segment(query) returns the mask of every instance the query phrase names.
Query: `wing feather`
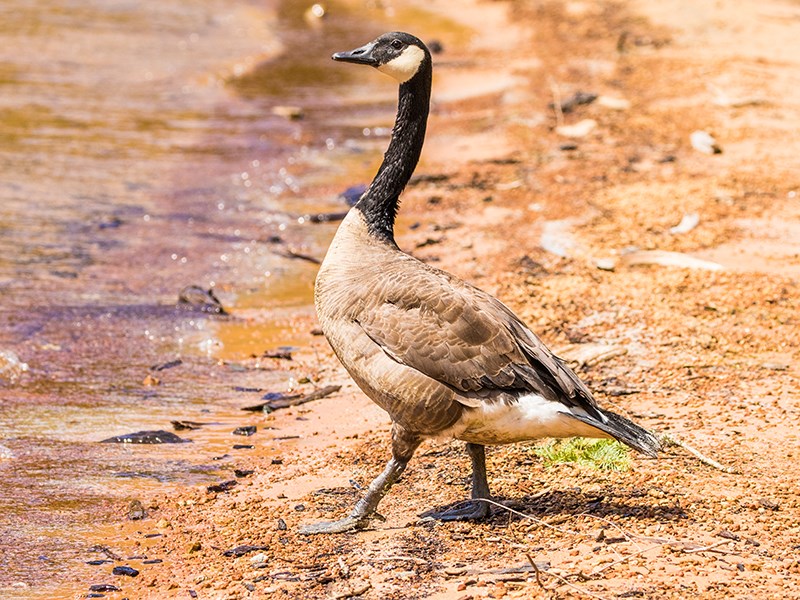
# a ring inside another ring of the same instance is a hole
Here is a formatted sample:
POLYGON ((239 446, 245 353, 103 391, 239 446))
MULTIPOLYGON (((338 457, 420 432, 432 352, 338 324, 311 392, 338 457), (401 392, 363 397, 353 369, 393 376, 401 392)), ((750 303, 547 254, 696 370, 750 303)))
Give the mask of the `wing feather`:
POLYGON ((393 360, 447 385, 466 398, 497 396, 507 398, 533 392, 568 406, 579 406, 595 415, 596 404, 589 390, 562 360, 557 357, 502 303, 488 294, 446 273, 430 267, 406 269, 401 266, 383 274, 379 297, 373 296, 374 304, 359 315, 359 326, 393 360))

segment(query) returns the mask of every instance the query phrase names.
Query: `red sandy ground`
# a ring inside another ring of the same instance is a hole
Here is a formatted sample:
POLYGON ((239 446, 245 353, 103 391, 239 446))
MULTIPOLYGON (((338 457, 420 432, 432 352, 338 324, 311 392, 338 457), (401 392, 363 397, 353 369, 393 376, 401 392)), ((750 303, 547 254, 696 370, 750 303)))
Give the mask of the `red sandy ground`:
POLYGON ((472 47, 448 48, 447 63, 437 70, 436 103, 420 174, 448 176, 424 179, 408 188, 402 210, 403 223, 421 223, 399 236, 400 246, 500 296, 554 349, 602 342, 623 348, 625 352, 579 370, 603 403, 658 431, 671 433, 736 472, 717 471, 674 447, 657 461, 636 457, 629 472, 604 472, 568 465, 545 468, 527 443, 489 450, 490 487, 500 504, 483 523, 419 523, 420 513, 461 500, 468 494, 469 467, 460 442, 424 443, 403 479, 380 506, 387 520, 362 533, 308 538, 295 533, 301 524, 344 516, 359 495, 347 480, 367 485, 388 458, 388 418, 353 386, 322 338, 309 338, 309 351, 299 356, 293 370, 323 384, 343 383, 339 395, 262 418, 299 441, 281 446, 282 464, 273 464, 274 452, 240 465, 257 471, 229 493, 209 494, 204 488, 152 499, 149 520, 125 524, 125 507, 120 507, 120 524, 129 530, 126 552, 164 560, 123 583, 119 598, 216 598, 692 598, 800 598, 800 501, 798 278, 800 273, 799 122, 800 5, 791 2, 742 0, 733 9, 713 0, 661 2, 463 2, 436 7, 483 30, 472 47), (598 124, 589 134, 572 140, 556 133, 557 118, 547 103, 580 90, 629 101, 628 108, 608 108, 597 101, 562 116, 566 125, 592 118, 598 124), (627 247, 687 253, 725 265, 722 270, 632 264, 619 253, 627 247), (700 128, 714 134, 724 152, 709 156, 690 147, 689 135, 700 128), (221 553, 242 544, 265 545, 258 568, 251 562, 257 551, 235 559, 221 553), (567 246, 565 258, 543 250, 541 242, 556 232, 567 246), (668 231, 688 213, 699 214, 699 225, 683 235, 668 231), (615 259, 614 271, 597 269, 596 259, 615 259))

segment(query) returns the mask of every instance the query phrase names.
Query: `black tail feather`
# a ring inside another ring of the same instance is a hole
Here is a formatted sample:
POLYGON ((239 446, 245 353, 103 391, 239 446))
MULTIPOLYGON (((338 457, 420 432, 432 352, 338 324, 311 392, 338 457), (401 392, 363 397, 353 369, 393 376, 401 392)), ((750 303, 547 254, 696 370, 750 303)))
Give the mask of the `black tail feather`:
POLYGON ((603 422, 589 416, 571 413, 566 414, 600 430, 637 451, 655 459, 662 448, 661 444, 656 436, 642 427, 615 413, 599 409, 607 420, 603 422))

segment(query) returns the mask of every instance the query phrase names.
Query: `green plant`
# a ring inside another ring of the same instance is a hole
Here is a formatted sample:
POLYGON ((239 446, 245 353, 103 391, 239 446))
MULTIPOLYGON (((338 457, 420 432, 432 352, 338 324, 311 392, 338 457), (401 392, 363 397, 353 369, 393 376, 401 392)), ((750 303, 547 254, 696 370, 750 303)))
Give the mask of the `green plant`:
POLYGON ((614 440, 578 438, 551 440, 533 448, 533 453, 542 458, 546 467, 566 463, 575 463, 582 466, 600 470, 607 470, 624 471, 630 469, 631 461, 629 449, 624 445, 614 440))

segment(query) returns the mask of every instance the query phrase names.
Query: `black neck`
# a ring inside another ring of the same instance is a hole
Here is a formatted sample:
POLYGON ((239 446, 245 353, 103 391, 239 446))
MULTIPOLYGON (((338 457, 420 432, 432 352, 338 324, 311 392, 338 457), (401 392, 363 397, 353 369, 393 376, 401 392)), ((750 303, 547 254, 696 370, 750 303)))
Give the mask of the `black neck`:
POLYGON ((374 179, 355 207, 363 213, 371 235, 394 244, 394 225, 401 193, 410 179, 420 157, 425 135, 429 106, 431 83, 431 66, 428 58, 421 66, 420 70, 412 79, 400 85, 397 116, 392 132, 391 140, 381 165, 374 179))

